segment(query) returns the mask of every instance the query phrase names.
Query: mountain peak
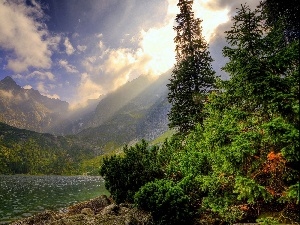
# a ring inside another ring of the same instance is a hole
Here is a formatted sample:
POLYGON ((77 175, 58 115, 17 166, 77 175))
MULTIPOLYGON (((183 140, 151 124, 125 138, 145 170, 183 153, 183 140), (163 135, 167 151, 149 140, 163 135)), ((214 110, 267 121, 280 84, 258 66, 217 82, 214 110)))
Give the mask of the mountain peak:
POLYGON ((8 87, 8 89, 12 89, 14 87, 18 87, 18 88, 21 86, 17 85, 17 83, 9 76, 6 77, 2 80, 0 82, 1 86, 3 86, 7 89, 8 87))
POLYGON ((6 76, 3 80, 0 81, 3 83, 12 83, 16 84, 16 83, 10 76, 6 76))

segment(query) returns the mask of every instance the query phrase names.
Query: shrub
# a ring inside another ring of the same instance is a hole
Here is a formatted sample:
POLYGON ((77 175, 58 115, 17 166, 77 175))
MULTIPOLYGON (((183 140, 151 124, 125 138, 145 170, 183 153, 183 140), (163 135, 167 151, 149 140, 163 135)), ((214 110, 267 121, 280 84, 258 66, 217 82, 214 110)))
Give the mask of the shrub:
POLYGON ((138 191, 140 187, 149 182, 162 177, 162 172, 158 164, 157 155, 158 147, 149 147, 145 140, 131 147, 126 146, 123 148, 124 152, 124 156, 114 155, 108 158, 104 158, 100 171, 101 176, 105 179, 105 186, 111 194, 113 198, 117 203, 126 202, 133 202, 133 198, 134 194, 138 191))
POLYGON ((151 212, 156 225, 163 225, 192 224, 192 219, 194 215, 194 212, 191 206, 189 197, 179 185, 170 180, 163 179, 161 180, 157 180, 153 182, 148 183, 144 186, 136 193, 134 198, 136 204, 138 208, 151 212))

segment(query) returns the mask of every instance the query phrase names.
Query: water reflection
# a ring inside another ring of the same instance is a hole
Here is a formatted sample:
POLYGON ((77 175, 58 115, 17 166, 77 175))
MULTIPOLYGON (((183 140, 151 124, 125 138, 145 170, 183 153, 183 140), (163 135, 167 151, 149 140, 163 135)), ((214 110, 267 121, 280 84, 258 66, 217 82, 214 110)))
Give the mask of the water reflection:
POLYGON ((16 175, 12 176, 0 175, 0 224, 6 224, 20 218, 27 217, 39 212, 46 210, 57 210, 77 202, 84 201, 93 198, 102 194, 108 194, 104 187, 104 183, 102 177, 92 176, 36 176, 16 175))

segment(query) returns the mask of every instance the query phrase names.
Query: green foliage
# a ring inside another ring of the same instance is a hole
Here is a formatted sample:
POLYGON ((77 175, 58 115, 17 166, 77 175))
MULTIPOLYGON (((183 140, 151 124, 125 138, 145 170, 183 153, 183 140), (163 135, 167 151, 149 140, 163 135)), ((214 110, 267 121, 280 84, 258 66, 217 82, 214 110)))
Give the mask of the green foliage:
MULTIPOLYGON (((191 10, 192 1, 179 0, 180 13, 176 19, 178 26, 174 29, 178 32, 175 40, 177 47, 177 61, 169 87, 169 97, 172 107, 170 114, 171 127, 178 128, 180 132, 174 135, 159 148, 153 159, 157 169, 161 171, 162 179, 158 181, 154 175, 150 183, 142 184, 131 193, 135 192, 135 202, 139 208, 151 211, 158 224, 182 224, 187 221, 192 221, 192 217, 209 218, 213 217, 231 224, 237 222, 255 222, 263 210, 283 212, 299 207, 299 158, 299 43, 299 39, 286 40, 285 30, 287 17, 276 19, 270 24, 267 20, 266 5, 262 4, 254 10, 243 4, 233 19, 232 29, 226 32, 228 45, 223 49, 223 53, 229 60, 223 68, 231 78, 225 81, 217 79, 216 84, 217 89, 208 94, 200 91, 200 84, 194 81, 203 81, 200 74, 210 77, 203 84, 214 84, 208 82, 212 77, 208 70, 200 71, 194 57, 200 48, 207 53, 201 36, 200 21, 194 19, 191 10)), ((265 218, 257 221, 263 224, 275 224, 276 220, 265 218)), ((205 69, 209 68, 209 58, 203 57, 205 69)), ((127 173, 122 184, 131 179, 127 173)), ((115 163, 122 161, 119 157, 115 163)))
POLYGON ((264 11, 265 14, 267 18, 267 24, 271 26, 277 25, 275 24, 278 23, 278 20, 282 20, 284 22, 285 28, 285 34, 288 40, 289 39, 299 39, 300 24, 299 23, 300 19, 299 14, 299 2, 296 0, 290 0, 288 5, 284 0, 265 0, 260 4, 262 4, 264 11))
POLYGON ((140 208, 151 212, 156 225, 173 225, 188 224, 192 224, 192 220, 194 213, 190 205, 190 198, 179 185, 175 185, 177 184, 172 181, 163 179, 161 180, 157 180, 146 184, 136 193, 134 198, 136 205, 140 208))
POLYGON ((172 76, 168 85, 169 91, 168 97, 169 101, 172 105, 171 109, 169 113, 170 128, 177 128, 180 132, 185 133, 194 128, 197 123, 202 123, 205 116, 203 110, 205 100, 208 90, 214 87, 215 74, 211 66, 212 59, 208 50, 208 45, 202 35, 201 20, 195 19, 192 10, 193 1, 179 0, 178 5, 180 9, 180 13, 176 17, 177 26, 173 28, 177 33, 175 38, 176 50, 176 57, 177 63, 173 71, 172 76))
POLYGON ((81 172, 79 166, 81 161, 92 158, 94 155, 89 145, 85 145, 70 137, 58 137, 48 134, 42 134, 26 130, 19 129, 0 123, 0 174, 63 174, 67 175, 74 174, 78 174, 81 172))
MULTIPOLYGON (((257 215, 251 213, 251 208, 258 210, 270 204, 277 205, 277 209, 283 207, 280 199, 288 193, 293 194, 293 199, 288 199, 289 203, 295 203, 295 190, 287 192, 289 186, 297 184, 299 172, 295 165, 299 163, 299 105, 298 95, 299 91, 298 61, 299 49, 299 42, 286 43, 281 25, 265 28, 264 23, 264 16, 258 8, 252 12, 248 6, 243 6, 234 18, 233 29, 227 32, 228 46, 224 48, 224 55, 230 60, 223 69, 230 74, 231 79, 224 81, 218 80, 217 85, 221 91, 211 93, 207 98, 203 109, 206 116, 202 124, 198 126, 175 147, 171 147, 173 151, 166 172, 167 177, 179 183, 193 180, 196 187, 187 192, 189 196, 195 196, 198 200, 190 203, 195 207, 199 207, 203 213, 215 212, 222 220, 231 223, 244 220, 252 216, 252 222, 257 215)), ((189 68, 188 63, 185 68, 189 68)))
POLYGON ((124 202, 133 202, 133 197, 135 193, 139 190, 139 188, 148 182, 158 178, 162 177, 162 171, 160 168, 157 158, 158 147, 148 147, 148 143, 144 140, 136 145, 131 147, 126 146, 123 148, 124 154, 123 156, 115 155, 103 159, 103 163, 100 170, 100 174, 102 175, 105 180, 105 185, 107 189, 111 194, 114 199, 117 203, 124 202))
POLYGON ((285 203, 286 202, 291 202, 289 203, 293 202, 299 204, 299 200, 300 182, 299 182, 295 184, 290 186, 284 193, 282 197, 278 200, 285 203))
POLYGON ((276 225, 280 224, 278 220, 278 219, 271 217, 267 217, 265 218, 261 218, 256 220, 256 222, 262 225, 276 225))
POLYGON ((268 199, 272 199, 271 195, 270 195, 264 187, 258 184, 252 179, 247 178, 243 177, 236 177, 234 189, 233 193, 238 193, 237 200, 247 199, 247 203, 253 204, 257 202, 258 200, 263 199, 264 201, 268 201, 268 199))

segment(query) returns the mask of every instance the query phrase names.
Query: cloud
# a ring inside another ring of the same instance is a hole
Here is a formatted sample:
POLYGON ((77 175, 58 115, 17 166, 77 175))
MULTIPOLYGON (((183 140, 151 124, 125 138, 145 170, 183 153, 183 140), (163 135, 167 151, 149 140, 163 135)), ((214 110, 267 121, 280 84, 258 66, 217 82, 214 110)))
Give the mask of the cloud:
POLYGON ((82 73, 81 75, 81 79, 77 89, 77 94, 72 102, 70 102, 70 108, 73 109, 80 107, 84 107, 88 104, 88 100, 91 99, 98 99, 102 93, 103 95, 104 93, 102 86, 92 80, 90 75, 86 73, 82 73))
POLYGON ((27 80, 25 79, 36 78, 38 80, 46 80, 55 81, 55 77, 53 73, 49 72, 39 71, 34 71, 26 75, 17 74, 12 76, 14 79, 23 79, 27 80))
POLYGON ((175 61, 175 45, 173 41, 175 35, 175 31, 174 33, 173 28, 171 21, 164 26, 157 28, 152 28, 147 31, 142 31, 141 34, 142 37, 140 42, 140 46, 143 52, 143 57, 148 58, 148 62, 144 64, 144 68, 143 71, 148 74, 155 75, 160 75, 168 70, 174 65, 175 61))
POLYGON ((66 38, 65 39, 64 44, 67 55, 72 55, 73 54, 75 50, 70 41, 68 37, 66 38))
POLYGON ((7 51, 8 60, 6 68, 10 69, 18 73, 25 71, 30 67, 48 69, 51 65, 51 54, 52 56, 51 48, 57 46, 57 39, 53 39, 50 35, 45 25, 42 21, 45 16, 40 6, 36 1, 32 0, 32 6, 27 6, 24 0, 17 0, 5 1, 1 0, 0 3, 0 26, 0 47, 7 51))
POLYGON ((77 45, 77 49, 81 52, 84 52, 87 48, 87 46, 83 45, 77 45))
POLYGON ((59 63, 59 65, 63 68, 69 73, 78 73, 78 71, 75 66, 69 64, 67 60, 60 60, 59 63))
POLYGON ((30 85, 26 85, 22 88, 25 89, 32 89, 32 86, 30 85))
POLYGON ((12 90, 8 91, 0 90, 0 95, 5 98, 9 99, 9 100, 14 98, 14 93, 13 95, 12 90))
POLYGON ((60 99, 60 96, 56 94, 50 95, 52 94, 46 94, 45 96, 52 99, 60 99))
POLYGON ((46 80, 55 81, 55 76, 50 72, 43 72, 39 71, 35 71, 26 76, 26 78, 37 78, 39 80, 46 80))
MULTIPOLYGON (((175 62, 175 45, 173 40, 176 34, 173 28, 175 22, 174 19, 179 12, 179 9, 177 5, 178 1, 176 0, 168 0, 168 5, 167 14, 163 23, 155 27, 153 27, 147 30, 141 30, 139 41, 139 47, 133 54, 129 54, 129 57, 135 58, 135 63, 140 65, 134 65, 135 69, 139 69, 142 73, 154 75, 159 75, 164 73, 174 66, 175 62)), ((207 41, 208 41, 215 35, 218 25, 222 23, 226 23, 229 19, 228 15, 229 9, 227 7, 213 11, 200 1, 194 3, 193 8, 196 18, 205 19, 202 23, 203 30, 203 34, 207 41)), ((132 62, 128 63, 129 68, 132 62)), ((116 65, 117 69, 120 65, 116 65)), ((120 49, 119 52, 123 50, 120 49)))
POLYGON ((143 73, 144 68, 143 67, 144 63, 143 62, 143 54, 141 50, 133 51, 127 48, 122 48, 110 51, 106 60, 103 64, 103 72, 107 75, 104 84, 105 89, 111 88, 113 90, 117 89, 120 86, 124 84, 129 80, 135 78, 143 73))
MULTIPOLYGON (((85 71, 81 76, 81 81, 77 91, 81 96, 76 98, 83 101, 89 98, 98 98, 100 94, 105 94, 116 89, 120 86, 142 74, 145 74, 157 76, 164 73, 172 68, 176 62, 175 57, 175 49, 174 38, 176 34, 172 27, 175 25, 175 18, 179 11, 177 4, 179 0, 167 0, 168 4, 167 13, 164 18, 154 26, 146 28, 141 26, 139 34, 131 35, 127 33, 120 37, 119 42, 124 37, 124 41, 119 48, 108 46, 109 41, 105 41, 108 37, 103 34, 98 34, 96 42, 92 44, 96 46, 82 62, 82 65, 85 71)), ((202 33, 208 42, 216 43, 215 39, 219 37, 224 30, 218 29, 229 23, 233 10, 231 10, 232 4, 229 0, 227 4, 223 4, 221 0, 217 0, 217 4, 222 4, 212 7, 213 1, 211 0, 202 1, 194 1, 193 10, 195 13, 195 17, 204 20, 201 24, 203 29, 202 33)), ((220 46, 217 47, 218 53, 217 57, 221 57, 223 53, 219 52, 220 46)), ((213 64, 218 67, 222 67, 218 64, 213 64)))
POLYGON ((47 88, 45 83, 44 82, 40 82, 36 85, 38 86, 36 87, 38 91, 39 91, 41 95, 43 95, 49 98, 58 99, 60 99, 60 96, 56 94, 49 94, 48 88, 47 88))

